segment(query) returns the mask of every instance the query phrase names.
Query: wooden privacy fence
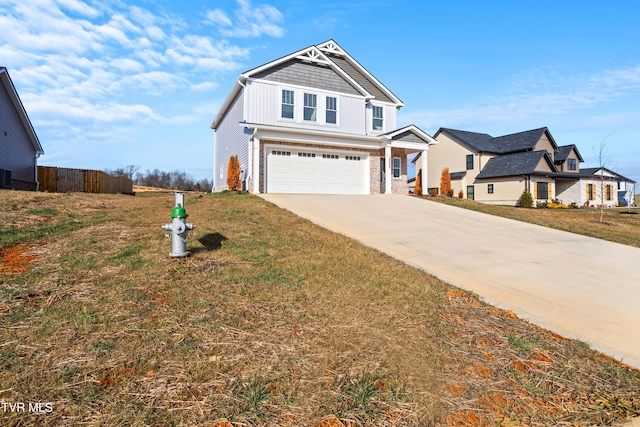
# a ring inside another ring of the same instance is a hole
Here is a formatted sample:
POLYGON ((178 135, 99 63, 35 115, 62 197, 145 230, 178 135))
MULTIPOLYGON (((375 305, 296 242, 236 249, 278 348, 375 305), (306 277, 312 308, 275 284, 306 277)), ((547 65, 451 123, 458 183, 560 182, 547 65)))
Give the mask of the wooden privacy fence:
POLYGON ((123 176, 112 176, 102 171, 38 166, 38 178, 40 191, 47 192, 75 192, 98 193, 116 193, 133 194, 133 181, 123 176))

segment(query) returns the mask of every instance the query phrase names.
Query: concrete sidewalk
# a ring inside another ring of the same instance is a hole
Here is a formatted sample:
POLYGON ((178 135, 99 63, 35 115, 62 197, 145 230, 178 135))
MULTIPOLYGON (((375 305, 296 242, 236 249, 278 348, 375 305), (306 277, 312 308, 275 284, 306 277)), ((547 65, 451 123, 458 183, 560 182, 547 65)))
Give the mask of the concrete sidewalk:
POLYGON ((333 195, 285 195, 265 194, 262 198, 326 228, 352 238, 426 271, 449 283, 474 292, 492 304, 513 311, 520 317, 567 337, 583 340, 594 348, 640 369, 640 273, 636 273, 640 260, 640 249, 512 220, 489 215, 402 195, 343 196, 333 195))

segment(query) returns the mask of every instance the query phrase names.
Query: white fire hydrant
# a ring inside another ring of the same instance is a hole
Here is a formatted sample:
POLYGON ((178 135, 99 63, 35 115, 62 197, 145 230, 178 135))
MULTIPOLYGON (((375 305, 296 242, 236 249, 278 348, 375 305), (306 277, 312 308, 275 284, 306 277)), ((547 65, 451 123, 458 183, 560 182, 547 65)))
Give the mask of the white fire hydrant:
POLYGON ((164 225, 162 227, 165 231, 165 237, 169 238, 169 233, 171 233, 172 245, 172 249, 169 256, 173 258, 187 257, 191 254, 186 250, 187 230, 194 230, 194 225, 185 221, 188 216, 184 207, 184 193, 175 193, 176 205, 171 214, 172 222, 164 225))

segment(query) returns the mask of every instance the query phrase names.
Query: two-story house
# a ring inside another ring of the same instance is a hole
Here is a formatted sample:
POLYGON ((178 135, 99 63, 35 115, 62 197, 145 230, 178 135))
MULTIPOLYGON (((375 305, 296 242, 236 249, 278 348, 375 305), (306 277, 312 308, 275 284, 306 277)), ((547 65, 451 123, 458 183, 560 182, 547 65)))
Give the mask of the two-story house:
MULTIPOLYGON (((576 145, 558 146, 547 127, 496 137, 487 134, 444 128, 440 128, 433 137, 440 143, 429 152, 428 165, 428 181, 432 185, 426 189, 430 192, 437 191, 443 168, 449 168, 455 194, 462 190, 465 197, 486 203, 515 204, 525 189, 531 193, 535 201, 546 201, 558 199, 567 204, 574 203, 580 206, 600 205, 600 199, 607 206, 615 206, 618 201, 618 182, 625 178, 607 171, 603 179, 593 170, 580 170, 580 164, 583 159, 576 145)), ((414 159, 416 163, 416 174, 421 168, 421 154, 414 159)))
POLYGON ((242 73, 220 109, 211 126, 215 131, 214 148, 214 191, 226 189, 227 166, 230 156, 237 155, 241 166, 241 178, 245 189, 253 193, 379 194, 407 193, 407 154, 419 152, 423 158, 423 167, 427 168, 427 149, 438 142, 414 125, 396 129, 396 113, 403 105, 400 99, 347 53, 333 39, 319 45, 306 48, 242 73))
POLYGON ((6 68, 0 66, 0 188, 10 188, 24 190, 38 190, 37 169, 37 159, 44 153, 43 149, 6 68))

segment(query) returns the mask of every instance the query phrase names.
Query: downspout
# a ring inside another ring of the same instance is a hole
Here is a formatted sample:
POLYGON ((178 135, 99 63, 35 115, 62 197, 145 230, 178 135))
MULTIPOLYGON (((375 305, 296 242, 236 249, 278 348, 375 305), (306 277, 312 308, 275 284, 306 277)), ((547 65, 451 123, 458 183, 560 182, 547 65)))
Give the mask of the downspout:
POLYGON ((38 166, 37 161, 41 154, 40 153, 36 153, 35 156, 35 163, 34 167, 35 171, 35 179, 36 187, 35 191, 38 192, 39 190, 38 171, 38 166))

